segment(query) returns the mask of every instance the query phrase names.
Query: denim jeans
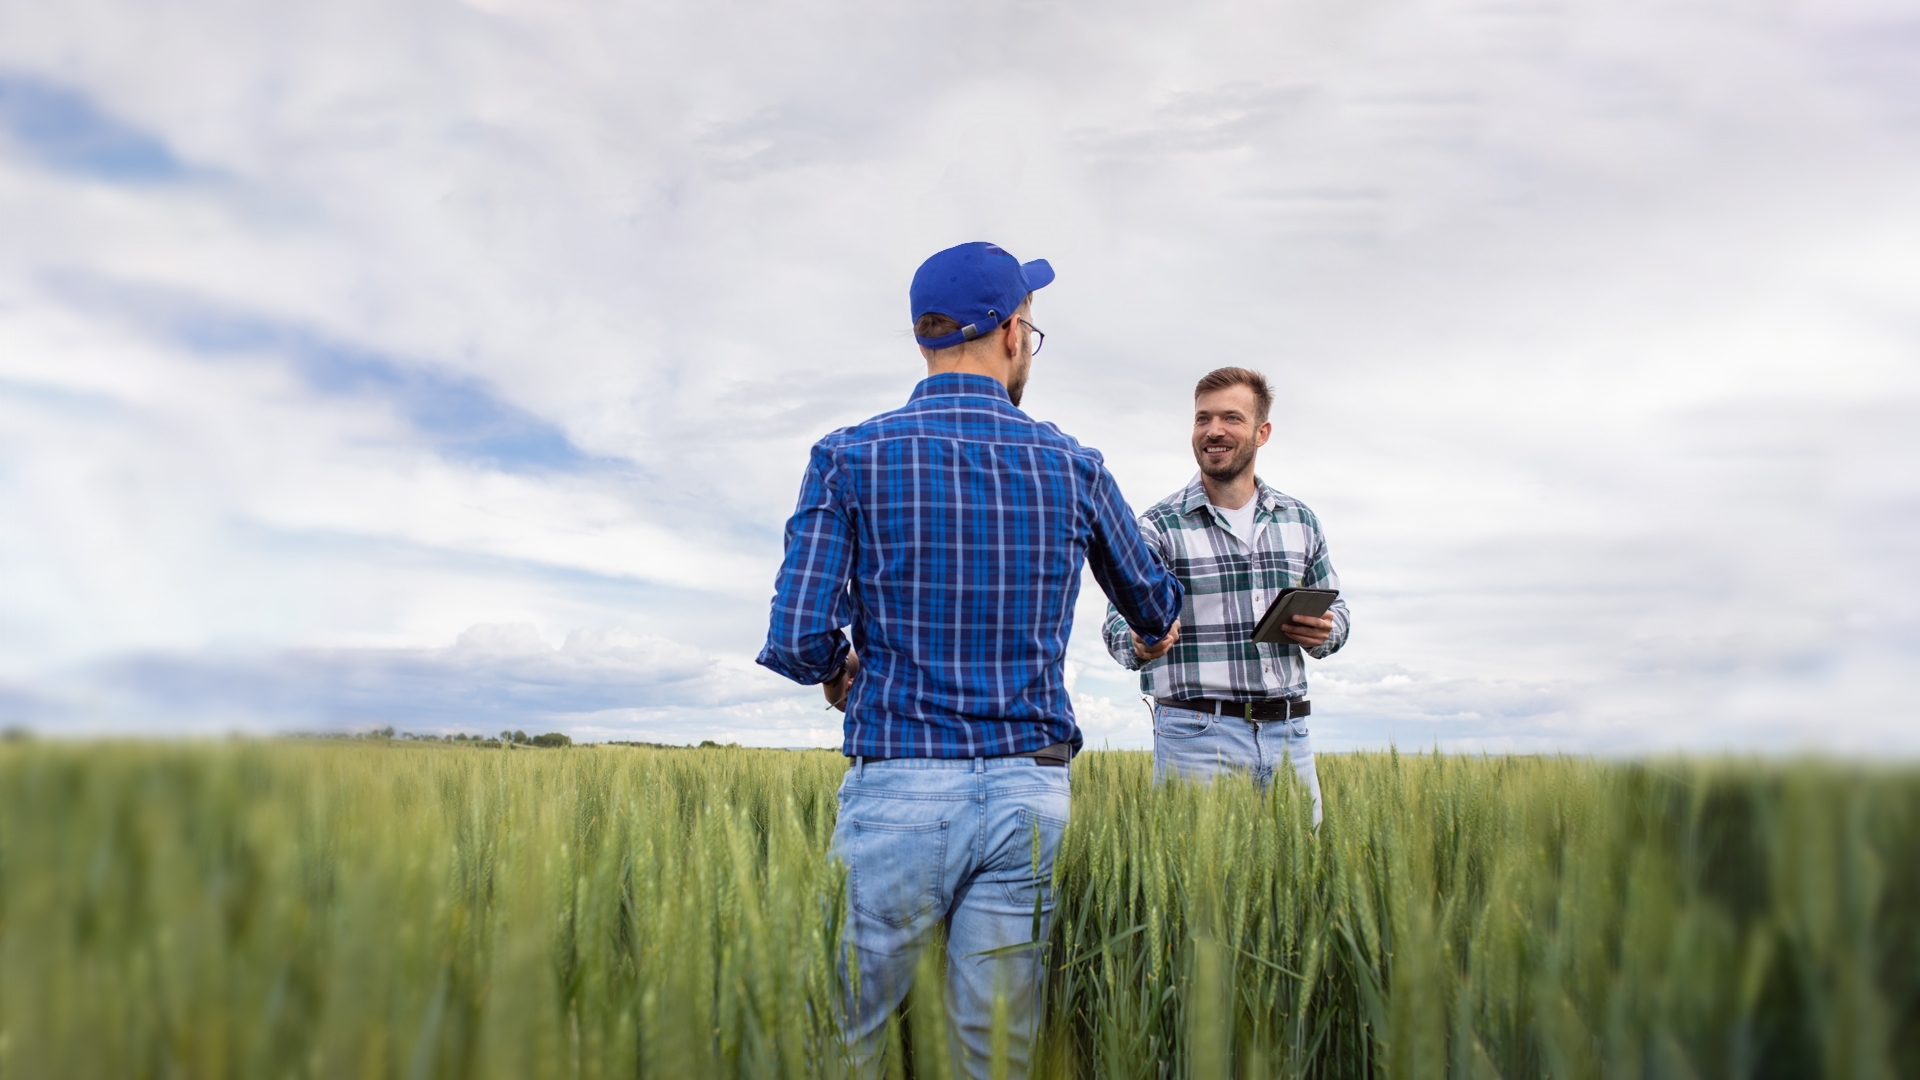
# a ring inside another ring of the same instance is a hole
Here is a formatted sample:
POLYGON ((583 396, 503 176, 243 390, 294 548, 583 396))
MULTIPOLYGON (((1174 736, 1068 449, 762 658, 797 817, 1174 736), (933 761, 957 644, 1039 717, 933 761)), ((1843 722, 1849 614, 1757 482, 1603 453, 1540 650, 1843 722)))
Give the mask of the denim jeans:
POLYGON ((991 957, 981 953, 1047 938, 1054 904, 1051 883, 1054 859, 1070 813, 1068 768, 1037 765, 1031 758, 942 759, 865 760, 850 767, 839 791, 839 816, 831 847, 848 871, 847 953, 858 966, 857 976, 842 971, 848 990, 846 1034, 860 1076, 874 1074, 884 1047, 886 1021, 910 989, 917 960, 937 923, 947 928, 947 1017, 968 1076, 988 1076, 995 994, 1007 997, 1009 1076, 1027 1076, 1045 972, 1044 947, 991 957))
POLYGON ((1271 783, 1277 766, 1289 760, 1302 787, 1312 796, 1312 822, 1317 829, 1322 817, 1321 797, 1306 718, 1284 721, 1249 722, 1243 718, 1167 707, 1156 703, 1154 709, 1155 780, 1176 776, 1205 781, 1228 771, 1248 774, 1263 790, 1271 783))

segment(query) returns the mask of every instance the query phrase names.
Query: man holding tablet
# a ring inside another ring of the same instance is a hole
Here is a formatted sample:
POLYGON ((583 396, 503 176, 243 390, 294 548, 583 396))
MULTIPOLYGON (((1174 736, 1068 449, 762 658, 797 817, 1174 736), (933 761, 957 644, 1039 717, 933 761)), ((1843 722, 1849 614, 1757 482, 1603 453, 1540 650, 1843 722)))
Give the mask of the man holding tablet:
POLYGON ((1228 366, 1209 373, 1196 386, 1192 446, 1201 472, 1185 488, 1149 508, 1141 517, 1142 532, 1185 589, 1179 637, 1171 646, 1145 644, 1111 606, 1104 628, 1109 651, 1124 667, 1141 671, 1142 691, 1154 699, 1155 777, 1209 778, 1227 771, 1245 772, 1265 787, 1282 762, 1289 761, 1312 798, 1314 825, 1321 820, 1321 798, 1309 737, 1305 656, 1323 659, 1345 645, 1350 619, 1318 520, 1305 505, 1258 480, 1254 469, 1257 452, 1271 437, 1271 392, 1262 374, 1228 366))

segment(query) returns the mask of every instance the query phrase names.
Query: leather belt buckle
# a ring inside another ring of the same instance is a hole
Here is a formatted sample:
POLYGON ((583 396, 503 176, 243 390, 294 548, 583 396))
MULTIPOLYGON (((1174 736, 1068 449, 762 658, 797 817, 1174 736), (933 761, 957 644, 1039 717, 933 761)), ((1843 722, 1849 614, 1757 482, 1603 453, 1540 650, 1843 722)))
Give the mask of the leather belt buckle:
POLYGON ((1291 719, 1292 702, 1286 698, 1276 702, 1268 703, 1266 716, 1256 716, 1250 714, 1254 711, 1249 709, 1249 722, 1285 722, 1291 719))
POLYGON ((1286 721, 1309 715, 1311 711, 1310 701, 1303 699, 1281 699, 1273 704, 1278 706, 1279 715, 1266 718, 1271 720, 1286 721))

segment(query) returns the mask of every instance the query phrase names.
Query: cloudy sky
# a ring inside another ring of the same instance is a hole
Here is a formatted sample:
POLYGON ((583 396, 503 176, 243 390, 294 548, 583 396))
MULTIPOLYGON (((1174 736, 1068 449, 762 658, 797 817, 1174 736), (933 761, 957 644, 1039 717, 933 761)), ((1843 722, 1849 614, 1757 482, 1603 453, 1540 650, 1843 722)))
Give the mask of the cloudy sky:
MULTIPOLYGON (((1049 334, 1025 407, 1101 450, 1136 509, 1187 482, 1190 386, 1223 362, 1262 368, 1280 389, 1262 476, 1320 513, 1355 617, 1351 644, 1311 670, 1319 745, 1628 753, 1677 748, 1919 753, 1920 495, 1920 11, 1910 0, 1420 0, 1160 3, 614 3, 595 0, 66 1, 0 4, 0 722, 56 733, 396 728, 791 745, 838 743, 817 693, 755 668, 783 526, 812 439, 903 401, 923 371, 907 327, 906 282, 922 257, 952 243, 985 238, 1058 268, 1034 315, 1049 334)), ((1091 743, 1147 745, 1146 710, 1098 643, 1103 599, 1088 581, 1068 671, 1091 743)))

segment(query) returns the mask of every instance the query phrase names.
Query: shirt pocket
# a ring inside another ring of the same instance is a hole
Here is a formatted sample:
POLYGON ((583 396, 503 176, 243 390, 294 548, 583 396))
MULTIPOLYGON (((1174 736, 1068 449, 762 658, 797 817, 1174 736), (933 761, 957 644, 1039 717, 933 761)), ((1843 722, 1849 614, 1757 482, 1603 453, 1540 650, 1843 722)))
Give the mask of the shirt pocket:
POLYGON ((849 904, 860 914, 896 929, 908 929, 944 913, 940 899, 945 867, 949 824, 946 820, 908 824, 852 820, 845 822, 840 853, 848 871, 849 904))

